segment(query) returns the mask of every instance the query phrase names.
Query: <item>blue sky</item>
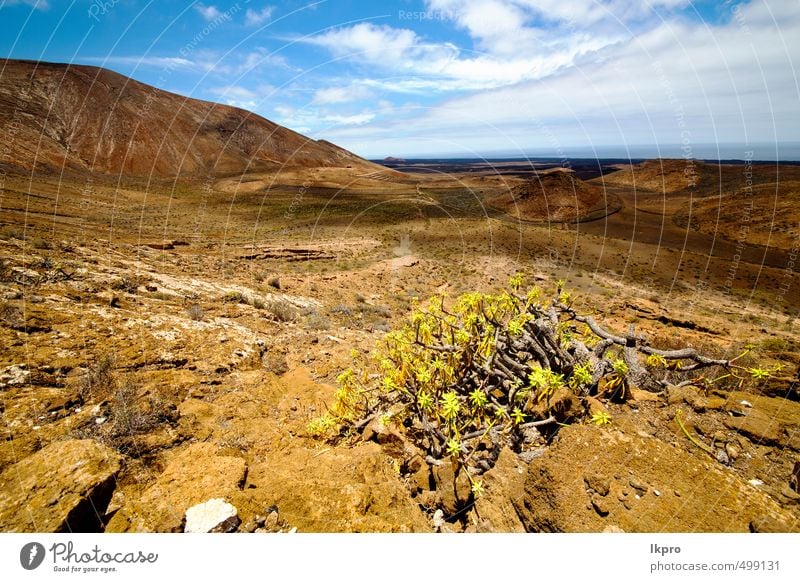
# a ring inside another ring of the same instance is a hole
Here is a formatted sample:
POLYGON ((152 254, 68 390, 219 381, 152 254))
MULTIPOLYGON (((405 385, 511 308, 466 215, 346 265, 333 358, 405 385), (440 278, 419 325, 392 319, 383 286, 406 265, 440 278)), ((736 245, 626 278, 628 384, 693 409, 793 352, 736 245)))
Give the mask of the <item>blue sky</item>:
POLYGON ((104 66, 162 88, 189 96, 240 106, 315 138, 326 138, 367 157, 442 155, 537 154, 558 157, 576 151, 632 151, 645 144, 666 155, 695 155, 710 144, 733 144, 733 152, 762 141, 778 149, 800 139, 800 76, 793 66, 800 63, 800 6, 796 0, 693 2, 685 0, 399 0, 388 2, 347 0, 266 2, 257 0, 191 2, 114 0, 0 1, 0 55, 104 66))

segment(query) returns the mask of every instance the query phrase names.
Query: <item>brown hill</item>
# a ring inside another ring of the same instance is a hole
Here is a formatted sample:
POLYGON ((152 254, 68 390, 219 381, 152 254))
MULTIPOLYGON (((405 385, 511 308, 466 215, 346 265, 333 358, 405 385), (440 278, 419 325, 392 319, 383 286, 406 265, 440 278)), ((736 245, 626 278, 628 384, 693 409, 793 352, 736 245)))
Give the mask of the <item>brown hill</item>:
POLYGON ((687 205, 675 215, 676 221, 681 226, 690 225, 694 230, 723 237, 730 240, 787 249, 795 248, 800 237, 800 181, 783 179, 778 183, 762 184, 717 196, 704 198, 691 205, 687 205))
POLYGON ((373 171, 381 168, 327 142, 315 141, 242 109, 188 98, 160 90, 111 71, 95 67, 0 59, 0 131, 5 137, 0 149, 0 168, 41 172, 96 172, 137 176, 216 175, 240 174, 247 171, 272 171, 285 167, 349 167, 373 171))
POLYGON ((602 215, 606 213, 606 199, 602 187, 582 181, 570 172, 558 170, 540 174, 521 184, 513 187, 488 201, 489 206, 522 220, 568 222, 579 221, 595 214, 602 215))
POLYGON ((778 181, 779 173, 781 180, 788 173, 797 176, 797 169, 773 164, 718 164, 682 159, 655 159, 632 165, 620 165, 618 171, 603 176, 601 181, 608 186, 631 187, 644 191, 667 193, 690 191, 697 196, 713 196, 736 190, 744 186, 747 179, 751 180, 753 185, 773 183, 778 181))

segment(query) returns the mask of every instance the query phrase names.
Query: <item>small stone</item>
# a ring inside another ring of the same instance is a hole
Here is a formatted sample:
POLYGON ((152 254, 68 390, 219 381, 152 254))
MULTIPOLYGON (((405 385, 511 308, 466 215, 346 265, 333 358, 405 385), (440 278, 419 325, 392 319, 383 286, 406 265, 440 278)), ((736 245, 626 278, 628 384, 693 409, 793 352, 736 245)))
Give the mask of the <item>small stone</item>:
POLYGON ((602 530, 602 533, 625 533, 625 530, 624 530, 618 526, 617 525, 609 524, 602 530))
POLYGON ((269 531, 273 531, 277 528, 279 520, 279 516, 277 512, 270 512, 266 517, 262 525, 265 529, 269 531))
POLYGON ((739 448, 734 445, 728 442, 725 446, 725 450, 727 454, 731 461, 735 461, 739 455, 739 448))
POLYGON ((719 443, 724 443, 728 441, 728 436, 726 432, 721 430, 715 430, 711 436, 712 440, 719 443))
POLYGON ((738 403, 741 405, 748 408, 752 408, 753 406, 753 404, 746 400, 742 400, 738 403))
POLYGON ((604 498, 596 494, 591 497, 591 504, 594 509, 601 517, 606 517, 609 513, 609 509, 607 504, 604 498))
POLYGON ((434 514, 432 520, 433 527, 438 531, 443 527, 445 523, 443 510, 437 509, 434 514))
POLYGON ((524 463, 529 463, 535 459, 540 457, 544 455, 544 447, 541 447, 533 449, 518 454, 518 456, 524 463))
POLYGON ((298 532, 297 527, 293 527, 286 533, 293 534, 298 532))
POLYGON ((195 505, 186 510, 184 532, 189 533, 206 533, 210 532, 229 533, 236 530, 241 522, 236 508, 221 498, 215 498, 203 503, 195 505))
POLYGON ((104 417, 97 417, 94 422, 96 423, 94 424, 100 425, 106 422, 108 418, 104 417))
POLYGON ((782 487, 781 491, 781 495, 790 500, 795 501, 800 501, 800 493, 796 492, 787 484, 782 487))
POLYGON ((602 475, 593 473, 591 474, 584 474, 584 480, 587 487, 602 496, 608 495, 610 488, 609 479, 602 475))
POLYGON ((629 485, 634 489, 642 493, 646 493, 648 489, 648 486, 633 478, 629 479, 629 485))
POLYGON ((659 497, 661 494, 659 490, 654 489, 653 492, 653 494, 657 497, 659 497))
POLYGON ((759 479, 752 479, 747 482, 754 487, 758 487, 764 485, 763 481, 759 479))

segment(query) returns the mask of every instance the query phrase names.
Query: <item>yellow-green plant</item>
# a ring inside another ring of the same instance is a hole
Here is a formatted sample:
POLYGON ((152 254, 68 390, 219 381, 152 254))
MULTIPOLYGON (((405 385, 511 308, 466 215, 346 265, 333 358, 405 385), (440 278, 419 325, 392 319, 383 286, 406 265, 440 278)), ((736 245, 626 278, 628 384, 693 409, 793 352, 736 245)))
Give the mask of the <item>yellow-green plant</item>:
MULTIPOLYGON (((560 283, 548 301, 536 286, 525 290, 522 275, 514 275, 506 288, 494 294, 471 292, 449 301, 444 295, 433 296, 426 304, 416 303, 405 323, 385 336, 370 359, 354 354, 355 366, 339 375, 335 400, 326 415, 313 421, 309 427, 313 434, 331 436, 358 430, 376 417, 402 426, 407 435, 433 460, 448 458, 478 475, 493 465, 500 446, 519 446, 530 428, 557 424, 549 405, 558 390, 571 390, 580 395, 594 394, 602 381, 606 389, 633 384, 646 389, 660 390, 672 380, 654 376, 653 371, 668 366, 666 373, 682 373, 717 365, 731 370, 731 361, 706 358, 692 349, 668 351, 654 349, 631 328, 626 335, 615 334, 598 325, 591 315, 578 314, 573 307, 573 300, 560 283)), ((592 417, 589 421, 602 426, 611 420, 605 417, 592 417)), ((761 374, 750 370, 753 378, 761 374)))

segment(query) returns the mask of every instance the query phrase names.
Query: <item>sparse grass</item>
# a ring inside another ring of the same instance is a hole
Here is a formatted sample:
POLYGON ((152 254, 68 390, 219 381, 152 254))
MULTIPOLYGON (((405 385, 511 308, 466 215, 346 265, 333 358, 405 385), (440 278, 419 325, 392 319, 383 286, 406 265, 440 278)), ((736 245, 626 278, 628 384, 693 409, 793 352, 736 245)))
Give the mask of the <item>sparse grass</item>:
POLYGON ((11 267, 9 263, 4 260, 0 260, 0 282, 9 282, 13 281, 13 272, 11 267))
POLYGON ((0 304, 0 325, 11 328, 17 328, 23 325, 24 321, 22 310, 17 306, 5 301, 0 304))
POLYGON ((292 303, 284 299, 276 299, 270 301, 266 307, 272 316, 279 322, 291 322, 296 320, 298 316, 298 310, 292 303))
POLYGON ((151 298, 163 301, 169 301, 175 298, 175 296, 171 294, 163 292, 157 291, 150 295, 151 298))
POLYGON ((384 318, 390 318, 392 314, 390 308, 382 305, 374 305, 366 303, 360 303, 357 308, 360 312, 366 315, 376 316, 384 318))
POLYGON ((187 314, 189 318, 193 321, 203 321, 205 317, 205 313, 201 306, 197 304, 191 304, 187 309, 187 314))
POLYGON ((35 237, 31 239, 30 238, 29 243, 33 248, 41 250, 51 250, 53 247, 52 243, 42 238, 38 237, 35 237))
POLYGON ((306 326, 310 329, 316 331, 324 331, 330 329, 331 325, 331 321, 326 317, 315 311, 307 316, 306 321, 306 326))
POLYGON ((122 291, 126 293, 135 294, 140 286, 141 282, 138 278, 134 278, 125 276, 111 284, 111 288, 115 290, 122 291))
POLYGON ((244 303, 245 299, 244 295, 238 291, 229 291, 224 295, 222 299, 223 303, 244 303))
POLYGON ((114 362, 114 357, 109 354, 102 354, 94 362, 90 363, 88 371, 81 378, 78 390, 80 398, 84 401, 99 400, 114 392, 117 387, 117 381, 113 370, 114 362))
POLYGON ((235 431, 227 434, 218 441, 218 446, 222 449, 233 449, 242 452, 248 451, 254 443, 249 439, 240 431, 235 431))
POLYGON ((261 310, 265 309, 266 306, 264 300, 260 297, 256 296, 252 296, 248 298, 247 303, 256 309, 261 310))
POLYGON ((349 317, 353 315, 353 310, 349 306, 342 304, 337 304, 330 308, 329 313, 333 315, 343 315, 349 317))
POLYGON ((159 394, 151 394, 146 397, 140 396, 141 386, 130 379, 126 379, 116 385, 108 400, 106 411, 108 421, 99 425, 93 424, 81 430, 77 436, 93 438, 122 453, 134 457, 139 457, 143 452, 135 437, 152 431, 165 424, 173 425, 177 420, 176 408, 159 394))
POLYGON ((761 351, 773 354, 780 354, 785 353, 791 350, 794 342, 784 339, 786 338, 773 337, 760 341, 759 346, 761 351))
POLYGON ((9 226, 5 226, 0 229, 0 239, 7 240, 15 239, 22 240, 24 236, 23 232, 18 229, 14 227, 9 226))

